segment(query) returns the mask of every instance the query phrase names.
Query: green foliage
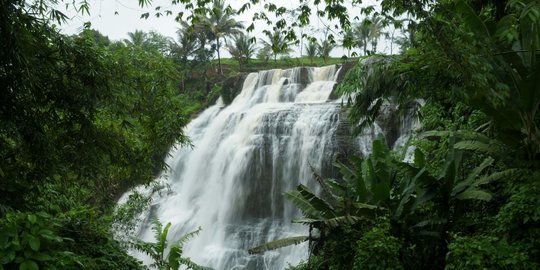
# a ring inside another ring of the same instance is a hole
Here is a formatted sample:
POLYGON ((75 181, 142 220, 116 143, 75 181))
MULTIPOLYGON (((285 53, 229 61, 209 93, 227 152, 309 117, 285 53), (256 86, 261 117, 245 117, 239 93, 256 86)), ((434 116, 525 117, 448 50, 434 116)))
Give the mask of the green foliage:
POLYGON ((240 70, 242 70, 243 65, 247 65, 250 59, 255 53, 255 44, 250 41, 251 39, 250 37, 241 33, 233 36, 233 42, 226 45, 227 49, 232 56, 237 60, 240 66, 240 70))
POLYGON ((54 217, 44 212, 18 213, 7 213, 0 223, 0 253, 1 263, 0 268, 7 269, 34 269, 77 269, 81 268, 94 269, 142 269, 141 265, 125 253, 111 237, 109 232, 97 222, 90 217, 88 212, 77 212, 66 213, 59 217, 54 217))
POLYGON ((62 244, 70 239, 59 236, 58 231, 60 223, 49 215, 43 212, 36 213, 9 213, 0 222, 0 255, 1 261, 0 268, 5 269, 12 269, 18 267, 21 269, 53 269, 59 267, 74 267, 77 262, 73 260, 73 254, 63 249, 62 244))
POLYGON ((357 243, 358 244, 355 255, 353 269, 374 269, 372 270, 381 269, 395 270, 404 269, 401 260, 400 252, 402 249, 399 239, 391 235, 390 230, 390 225, 389 220, 383 218, 377 219, 377 225, 365 232, 357 243))
POLYGON ((508 201, 500 210, 495 218, 495 230, 497 234, 505 237, 510 244, 519 245, 523 247, 528 253, 531 258, 537 257, 540 252, 540 199, 538 195, 540 188, 538 172, 533 172, 528 176, 524 176, 525 184, 519 185, 515 188, 516 190, 510 197, 508 201))
MULTIPOLYGON (((330 52, 334 49, 336 45, 333 43, 332 43, 327 39, 320 43, 317 48, 319 56, 324 59, 325 64, 327 63, 327 59, 330 55, 330 52)), ((309 52, 308 50, 308 54, 309 56, 309 52)))
POLYGON ((289 47, 291 45, 286 38, 279 30, 276 29, 272 32, 266 30, 262 33, 266 34, 267 40, 262 39, 260 40, 263 45, 263 50, 269 51, 273 55, 274 63, 277 63, 277 55, 286 55, 293 50, 289 47))
POLYGON ((128 45, 118 42, 112 43, 96 31, 83 31, 80 35, 68 37, 60 34, 29 10, 35 8, 23 5, 24 1, 13 1, 0 6, 0 33, 3 38, 0 60, 0 87, 2 94, 0 109, 0 156, 3 161, 0 170, 0 221, 2 236, 1 256, 4 269, 20 268, 69 269, 141 269, 141 264, 128 255, 111 234, 111 210, 119 195, 134 185, 149 183, 159 171, 165 169, 164 158, 172 144, 188 142, 181 131, 188 120, 182 110, 187 98, 177 94, 179 75, 173 61, 168 55, 168 40, 155 33, 138 33, 128 45))
POLYGON ((445 269, 537 269, 538 265, 530 260, 525 252, 518 247, 498 238, 489 236, 467 237, 455 235, 453 242, 449 244, 449 250, 445 269))
POLYGON ((189 233, 183 236, 170 247, 167 239, 168 231, 171 225, 170 221, 164 228, 158 220, 154 220, 153 222, 152 228, 156 242, 154 243, 149 243, 138 239, 132 245, 133 248, 147 254, 154 262, 151 266, 158 269, 169 270, 178 270, 180 266, 186 266, 187 269, 200 270, 211 269, 209 268, 200 266, 191 261, 190 258, 182 257, 183 249, 183 245, 192 238, 196 236, 200 232, 201 228, 195 231, 189 233), (165 255, 167 248, 170 248, 168 255, 165 255))
POLYGON ((305 236, 294 236, 296 237, 291 237, 279 239, 274 241, 263 244, 263 245, 251 248, 248 250, 249 254, 256 254, 265 252, 271 250, 273 250, 292 245, 296 245, 309 240, 309 237, 305 236))
POLYGON ((315 58, 317 54, 318 43, 311 41, 305 46, 306 55, 310 60, 311 63, 313 63, 313 58, 315 58))
POLYGON ((244 27, 242 23, 235 20, 231 15, 237 11, 232 10, 230 6, 225 6, 225 2, 222 0, 212 0, 212 6, 209 12, 209 16, 197 16, 198 20, 203 27, 207 28, 211 34, 211 40, 215 40, 215 50, 217 54, 220 71, 220 74, 223 75, 223 71, 221 67, 221 63, 220 50, 222 44, 221 39, 237 34, 241 34, 241 31, 244 27))

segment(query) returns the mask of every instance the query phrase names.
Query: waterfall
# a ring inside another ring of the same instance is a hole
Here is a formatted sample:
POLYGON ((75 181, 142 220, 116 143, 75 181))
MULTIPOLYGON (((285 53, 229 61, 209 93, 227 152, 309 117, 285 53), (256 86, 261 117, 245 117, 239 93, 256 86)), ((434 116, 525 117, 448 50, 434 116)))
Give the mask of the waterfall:
MULTIPOLYGON (((307 257, 307 243, 257 255, 249 255, 247 249, 280 238, 309 234, 306 226, 290 223, 302 214, 289 202, 284 199, 283 192, 294 189, 300 182, 316 192, 319 188, 310 167, 325 177, 333 176, 332 163, 338 155, 340 140, 336 139, 340 118, 340 104, 336 102, 327 102, 339 72, 335 66, 318 68, 297 68, 286 70, 272 70, 249 74, 244 81, 243 88, 230 105, 225 107, 221 101, 204 111, 186 127, 185 132, 192 141, 193 147, 174 147, 166 161, 170 169, 160 177, 169 187, 169 193, 154 194, 153 203, 144 214, 138 237, 147 242, 155 242, 150 221, 157 218, 164 223, 171 222, 168 239, 172 243, 187 233, 202 227, 201 233, 184 246, 184 255, 199 264, 217 269, 285 269, 289 264, 294 265, 307 257)), ((357 138, 352 144, 357 144, 358 153, 368 153, 374 136, 382 131, 377 127, 357 138)), ((152 262, 141 254, 136 255, 148 265, 152 262)))

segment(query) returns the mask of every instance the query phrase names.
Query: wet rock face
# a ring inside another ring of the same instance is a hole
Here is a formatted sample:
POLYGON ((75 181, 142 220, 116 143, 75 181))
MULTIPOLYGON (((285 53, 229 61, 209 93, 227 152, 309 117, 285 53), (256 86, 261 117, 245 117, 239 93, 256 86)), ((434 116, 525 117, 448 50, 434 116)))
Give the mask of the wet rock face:
POLYGON ((351 62, 346 62, 338 65, 337 69, 341 68, 341 69, 336 80, 336 84, 335 84, 329 97, 329 100, 334 100, 340 98, 340 95, 337 94, 336 90, 338 86, 343 80, 348 71, 354 67, 357 63, 358 62, 355 61, 351 62))
POLYGON ((397 113, 398 109, 396 105, 386 104, 381 107, 381 111, 379 115, 376 120, 376 123, 380 126, 383 131, 384 136, 387 144, 389 148, 393 148, 395 143, 400 135, 400 130, 401 126, 399 114, 397 113))
POLYGON ((308 68, 304 67, 301 67, 300 69, 299 82, 302 86, 303 87, 304 87, 310 83, 309 72, 308 68))
POLYGON ((223 102, 228 106, 241 91, 243 86, 243 83, 247 75, 247 73, 240 73, 238 74, 230 77, 226 79, 223 83, 220 95, 222 96, 223 102))

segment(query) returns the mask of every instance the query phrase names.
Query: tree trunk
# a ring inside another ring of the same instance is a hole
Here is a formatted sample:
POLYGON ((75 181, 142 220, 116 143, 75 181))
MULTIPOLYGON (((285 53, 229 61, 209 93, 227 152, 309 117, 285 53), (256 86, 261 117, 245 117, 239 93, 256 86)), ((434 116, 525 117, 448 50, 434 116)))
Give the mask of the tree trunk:
POLYGON ((219 36, 217 39, 216 45, 218 60, 218 66, 220 71, 220 75, 223 75, 222 66, 221 68, 220 53, 220 45, 219 36))

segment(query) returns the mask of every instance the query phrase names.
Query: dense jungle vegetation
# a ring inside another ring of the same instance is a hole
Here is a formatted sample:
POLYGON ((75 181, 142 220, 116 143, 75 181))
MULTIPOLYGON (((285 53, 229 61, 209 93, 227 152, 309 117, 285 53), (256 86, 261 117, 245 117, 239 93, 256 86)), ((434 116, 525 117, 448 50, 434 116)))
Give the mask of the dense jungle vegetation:
MULTIPOLYGON (((74 36, 62 35, 53 25, 67 18, 52 7, 62 1, 7 0, 0 3, 0 247, 0 269, 142 269, 146 267, 125 252, 126 244, 151 254, 158 269, 178 269, 181 264, 194 269, 202 268, 182 257, 182 245, 175 245, 165 257, 168 224, 155 223, 157 243, 125 243, 113 238, 111 228, 121 217, 113 210, 118 197, 130 187, 151 183, 158 172, 166 168, 163 160, 174 143, 187 148, 190 140, 181 132, 191 116, 215 101, 221 92, 221 84, 231 72, 218 53, 225 46, 238 64, 232 72, 250 70, 262 62, 273 68, 299 41, 294 29, 310 24, 311 4, 321 5, 317 15, 338 22, 339 34, 325 34, 325 41, 310 40, 305 46, 307 57, 303 60, 282 59, 283 65, 305 60, 328 63, 331 49, 339 44, 348 49, 360 49, 363 58, 376 53, 377 41, 385 26, 392 25, 407 34, 395 42, 401 46, 400 55, 375 55, 358 63, 347 75, 338 90, 349 97, 350 121, 357 132, 375 121, 383 107, 394 103, 403 114, 416 107, 422 125, 409 145, 416 147, 411 162, 405 162, 403 154, 390 151, 382 138, 373 142, 373 154, 336 163, 343 177, 321 181, 323 194, 315 194, 303 186, 285 194, 305 215, 296 221, 310 226, 312 235, 281 240, 250 250, 255 253, 306 240, 310 242, 310 259, 290 269, 536 269, 540 267, 540 58, 540 1, 531 0, 414 0, 381 0, 379 10, 367 6, 358 14, 347 14, 343 0, 301 2, 293 24, 281 19, 273 21, 273 31, 265 31, 259 51, 233 15, 234 11, 217 0, 180 1, 192 15, 178 20, 180 30, 175 41, 155 33, 133 32, 128 40, 114 41, 89 28, 74 36), (356 23, 349 20, 356 16, 368 18, 356 23), (222 27, 208 27, 223 21, 222 27)), ((286 9, 267 2, 265 13, 284 16, 286 9)), ((76 4, 80 13, 88 9, 86 0, 76 4)), ((262 11, 255 19, 272 21, 262 11)), ((246 1, 241 11, 260 1, 246 1)), ((181 241, 195 236, 195 231, 181 241)), ((142 6, 151 1, 140 0, 142 6)))

